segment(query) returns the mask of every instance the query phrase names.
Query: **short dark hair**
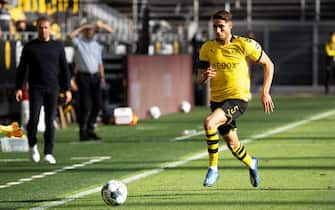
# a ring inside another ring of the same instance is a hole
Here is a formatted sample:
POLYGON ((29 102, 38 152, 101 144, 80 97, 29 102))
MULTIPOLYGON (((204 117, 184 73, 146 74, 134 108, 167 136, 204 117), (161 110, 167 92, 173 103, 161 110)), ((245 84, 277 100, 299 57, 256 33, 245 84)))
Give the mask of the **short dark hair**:
POLYGON ((37 19, 36 24, 37 22, 37 26, 42 22, 51 22, 49 17, 45 16, 41 16, 37 19))
POLYGON ((215 19, 219 19, 227 21, 232 21, 232 14, 230 12, 223 10, 221 10, 217 12, 212 16, 213 20, 215 19))

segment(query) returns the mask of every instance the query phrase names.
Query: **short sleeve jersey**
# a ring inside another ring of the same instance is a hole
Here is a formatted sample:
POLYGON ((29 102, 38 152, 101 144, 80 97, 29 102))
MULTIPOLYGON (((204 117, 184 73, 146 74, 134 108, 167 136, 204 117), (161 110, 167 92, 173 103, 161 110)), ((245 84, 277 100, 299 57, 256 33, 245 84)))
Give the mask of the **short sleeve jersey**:
POLYGON ((200 62, 208 63, 216 72, 216 76, 210 79, 210 83, 211 101, 216 102, 221 102, 228 99, 241 99, 247 102, 250 94, 250 79, 247 58, 257 62, 259 61, 262 55, 262 47, 255 41, 246 37, 233 36, 230 43, 223 45, 215 40, 210 40, 204 43, 200 50, 199 59, 200 57, 200 62))
POLYGON ((326 58, 327 65, 334 65, 335 63, 335 45, 329 42, 327 42, 325 46, 326 58))

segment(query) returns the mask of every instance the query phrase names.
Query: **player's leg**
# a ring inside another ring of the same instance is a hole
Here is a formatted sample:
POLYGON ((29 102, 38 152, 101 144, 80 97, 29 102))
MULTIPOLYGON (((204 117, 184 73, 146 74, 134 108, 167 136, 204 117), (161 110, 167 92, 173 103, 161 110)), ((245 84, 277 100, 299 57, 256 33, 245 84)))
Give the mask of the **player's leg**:
POLYGON ((207 143, 209 159, 209 168, 204 181, 203 185, 206 186, 211 186, 215 183, 219 176, 218 169, 218 159, 219 139, 219 135, 217 129, 218 126, 224 124, 227 120, 227 119, 223 110, 218 108, 219 109, 214 110, 205 120, 204 124, 204 128, 206 133, 207 139, 207 143))
POLYGON ((79 135, 80 141, 85 141, 89 140, 89 138, 87 132, 87 124, 89 116, 90 108, 92 99, 88 93, 90 93, 90 76, 85 74, 79 73, 78 72, 77 79, 78 88, 79 96, 79 103, 80 105, 78 109, 78 113, 79 135))
POLYGON ((39 162, 40 160, 40 155, 37 146, 37 130, 39 119, 40 112, 43 101, 43 95, 42 90, 36 89, 30 89, 29 92, 29 120, 27 126, 27 131, 28 141, 30 149, 30 156, 33 162, 39 162))
POLYGON ((223 137, 232 153, 234 156, 247 166, 250 167, 251 167, 252 162, 252 158, 251 157, 247 152, 245 146, 240 143, 237 134, 236 129, 234 129, 224 136, 223 137))
POLYGON ((243 163, 249 168, 249 172, 251 184, 255 187, 257 187, 258 186, 260 181, 259 178, 257 171, 258 161, 256 158, 250 156, 247 152, 245 145, 241 144, 238 138, 237 134, 236 129, 231 129, 230 132, 223 136, 223 137, 232 153, 235 157, 243 163))
POLYGON ((57 162, 56 161, 53 155, 53 151, 55 135, 54 119, 56 118, 57 110, 57 103, 59 90, 48 90, 48 92, 45 96, 44 100, 45 116, 45 124, 46 126, 44 134, 44 138, 45 142, 44 147, 44 156, 45 154, 44 160, 49 163, 51 164, 55 164, 57 162))
POLYGON ((222 135, 228 146, 234 155, 236 157, 246 165, 247 165, 249 169, 251 182, 254 187, 258 186, 259 178, 257 172, 257 159, 251 157, 247 152, 245 146, 240 143, 236 130, 236 119, 240 117, 247 109, 247 102, 241 100, 231 99, 233 100, 228 100, 222 103, 221 107, 224 111, 231 119, 225 124, 218 127, 219 133, 222 135))
POLYGON ((96 134, 95 129, 95 125, 97 118, 102 106, 102 95, 100 81, 100 77, 97 75, 91 77, 90 86, 90 92, 87 94, 90 94, 90 97, 92 101, 92 105, 90 109, 90 112, 87 123, 87 133, 88 137, 93 139, 96 140, 101 140, 101 138, 96 134))

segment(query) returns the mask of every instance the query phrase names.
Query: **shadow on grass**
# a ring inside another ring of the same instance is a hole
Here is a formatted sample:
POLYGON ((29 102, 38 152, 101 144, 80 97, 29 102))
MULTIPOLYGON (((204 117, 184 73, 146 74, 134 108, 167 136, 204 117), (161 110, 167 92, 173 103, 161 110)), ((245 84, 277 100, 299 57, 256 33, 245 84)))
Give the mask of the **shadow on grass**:
MULTIPOLYGON (((206 190, 183 190, 176 193, 176 189, 170 190, 164 190, 163 195, 160 189, 157 194, 151 193, 153 194, 129 195, 129 197, 134 199, 144 201, 140 203, 136 202, 129 202, 125 205, 130 206, 175 206, 205 206, 212 207, 222 205, 229 205, 234 206, 234 205, 257 206, 298 206, 331 206, 335 204, 335 200, 317 200, 321 198, 315 198, 315 200, 302 200, 298 199, 289 201, 285 200, 270 200, 256 201, 245 199, 236 201, 232 200, 227 197, 228 200, 215 201, 215 197, 212 195, 223 194, 229 194, 234 193, 239 190, 242 193, 246 193, 255 192, 255 189, 251 188, 240 188, 236 189, 218 188, 206 188, 206 190), (211 201, 201 201, 207 196, 212 197, 211 201), (196 199, 197 196, 200 199, 196 199)), ((284 193, 287 192, 304 192, 308 191, 315 192, 320 192, 335 191, 335 189, 331 188, 258 188, 257 193, 263 192, 280 191, 284 193)))
MULTIPOLYGON (((81 172, 92 173, 117 172, 136 172, 136 171, 140 172, 144 170, 154 170, 160 168, 167 170, 176 170, 178 171, 183 170, 187 171, 196 170, 207 170, 207 165, 201 166, 188 166, 168 167, 154 166, 150 164, 145 165, 146 161, 141 161, 140 164, 142 165, 138 165, 138 163, 130 164, 126 162, 122 163, 123 162, 117 163, 112 163, 108 166, 102 164, 99 166, 98 164, 94 166, 82 168, 78 168, 71 170, 66 170, 61 173, 77 173, 81 172)), ((317 171, 321 170, 325 171, 326 170, 331 170, 329 171, 335 170, 335 165, 331 166, 319 165, 300 165, 297 164, 293 165, 281 165, 273 166, 275 165, 268 166, 264 165, 259 167, 260 170, 292 170, 296 171, 301 170, 317 171)), ((42 173, 46 171, 46 169, 33 167, 29 168, 4 168, 0 169, 0 173, 28 173, 28 172, 32 173, 36 172, 37 173, 42 173)), ((221 168, 224 170, 246 170, 246 168, 242 165, 231 166, 227 166, 223 165, 221 168)), ((228 161, 227 159, 224 161, 228 161)))
POLYGON ((28 205, 32 207, 35 203, 35 205, 39 203, 45 202, 49 202, 58 201, 62 200, 64 198, 51 199, 47 199, 47 198, 45 199, 31 199, 19 200, 21 199, 15 200, 0 200, 0 210, 18 209, 23 208, 25 207, 25 209, 28 205), (1 207, 4 206, 6 207, 1 207))
MULTIPOLYGON (((157 190, 157 194, 150 194, 132 195, 128 195, 129 198, 146 199, 154 199, 158 198, 163 199, 170 199, 168 198, 174 199, 178 199, 178 197, 182 198, 189 197, 200 196, 202 197, 211 196, 216 193, 221 194, 223 193, 228 194, 232 192, 244 192, 242 193, 251 192, 255 192, 255 188, 239 188, 235 189, 225 188, 214 188, 216 189, 203 188, 206 190, 197 190, 199 191, 191 190, 183 190, 176 193, 177 189, 170 189, 172 190, 165 189, 162 194, 162 190, 157 190)), ((257 193, 264 192, 279 191, 284 193, 285 192, 304 192, 309 191, 313 192, 320 191, 335 191, 335 188, 257 188, 257 193)))
POLYGON ((266 139, 268 141, 288 140, 292 141, 305 141, 314 140, 321 141, 319 140, 335 141, 335 136, 279 136, 281 137, 275 136, 272 136, 264 138, 261 139, 266 139))
POLYGON ((59 198, 57 199, 37 199, 21 200, 0 200, 0 204, 5 203, 31 203, 31 204, 44 202, 48 202, 59 201, 63 199, 64 198, 59 198))
MULTIPOLYGON (((213 207, 216 206, 228 206, 226 205, 235 206, 242 206, 240 205, 249 206, 288 206, 306 205, 321 206, 325 206, 334 205, 335 201, 240 201, 242 200, 236 201, 224 201, 226 200, 218 201, 210 201, 206 202, 198 201, 174 201, 176 200, 170 201, 154 201, 150 200, 150 202, 139 203, 135 202, 130 202, 125 205, 130 206, 148 206, 146 207, 155 206, 169 206, 174 207, 181 206, 185 206, 189 207, 194 206, 194 208, 201 206, 213 207)), ((171 200, 173 199, 172 197, 171 200)))

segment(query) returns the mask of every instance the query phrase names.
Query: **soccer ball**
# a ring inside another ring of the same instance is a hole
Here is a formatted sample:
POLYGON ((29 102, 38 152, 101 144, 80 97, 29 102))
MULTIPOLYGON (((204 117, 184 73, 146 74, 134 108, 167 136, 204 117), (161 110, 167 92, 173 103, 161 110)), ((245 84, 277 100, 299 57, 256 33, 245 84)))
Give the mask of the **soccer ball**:
POLYGON ((180 106, 180 110, 185 113, 187 113, 191 111, 191 104, 187 101, 182 101, 181 105, 180 106))
POLYGON ((160 117, 161 113, 160 108, 157 106, 152 106, 149 110, 149 112, 152 118, 154 119, 158 119, 160 117))
POLYGON ((101 194, 102 198, 107 205, 113 205, 111 206, 121 205, 126 202, 127 196, 127 189, 126 185, 119 181, 115 180, 111 180, 104 184, 101 190, 101 194))

